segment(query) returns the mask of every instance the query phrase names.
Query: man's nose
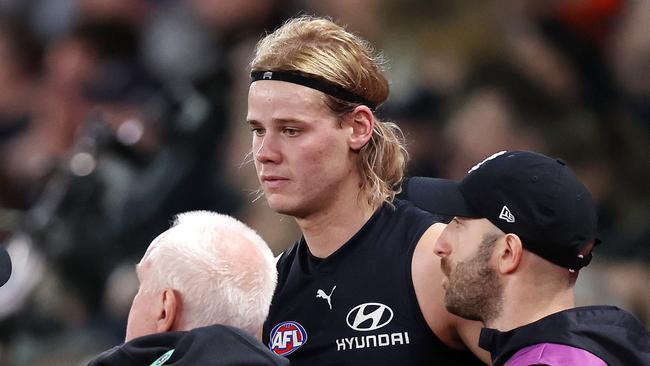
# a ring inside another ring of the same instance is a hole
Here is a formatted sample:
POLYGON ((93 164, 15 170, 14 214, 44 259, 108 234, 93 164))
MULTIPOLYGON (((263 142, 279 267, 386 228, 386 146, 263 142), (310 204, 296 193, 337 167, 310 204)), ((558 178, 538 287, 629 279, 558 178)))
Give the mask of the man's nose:
POLYGON ((451 252, 451 248, 450 244, 449 246, 447 229, 445 229, 438 238, 434 246, 434 253, 438 256, 442 258, 449 256, 451 252))
POLYGON ((268 134, 264 136, 259 138, 259 143, 254 146, 254 154, 255 158, 258 162, 265 163, 279 163, 281 159, 281 155, 277 147, 277 143, 275 142, 273 137, 268 134))

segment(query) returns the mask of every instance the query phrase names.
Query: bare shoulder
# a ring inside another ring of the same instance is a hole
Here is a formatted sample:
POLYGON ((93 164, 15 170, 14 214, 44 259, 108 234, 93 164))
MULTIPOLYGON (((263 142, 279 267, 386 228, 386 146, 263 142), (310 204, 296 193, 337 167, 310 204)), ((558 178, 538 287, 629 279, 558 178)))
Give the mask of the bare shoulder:
POLYGON ((456 348, 461 348, 463 347, 455 333, 451 316, 444 307, 444 292, 441 284, 443 276, 440 267, 440 258, 434 254, 434 246, 437 239, 446 225, 437 223, 430 226, 420 239, 415 249, 412 261, 412 277, 418 303, 426 321, 429 326, 442 341, 449 346, 456 348))
POLYGON ((457 349, 469 349, 485 362, 489 362, 489 354, 478 347, 478 340, 481 326, 479 322, 465 320, 449 313, 444 306, 444 290, 442 286, 443 275, 440 266, 440 259, 434 252, 435 243, 446 225, 439 223, 435 223, 427 230, 420 239, 416 247, 412 260, 412 277, 418 303, 426 322, 439 339, 448 346, 457 349))

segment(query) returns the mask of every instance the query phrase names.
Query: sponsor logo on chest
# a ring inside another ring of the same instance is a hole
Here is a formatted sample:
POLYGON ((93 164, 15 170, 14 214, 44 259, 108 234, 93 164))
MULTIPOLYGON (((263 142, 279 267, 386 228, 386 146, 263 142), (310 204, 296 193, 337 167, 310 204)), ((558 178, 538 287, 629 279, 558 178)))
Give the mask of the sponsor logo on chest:
MULTIPOLYGON (((356 306, 349 311, 346 317, 346 324, 352 329, 359 332, 366 332, 377 331, 390 323, 393 318, 394 314, 393 310, 385 304, 373 302, 371 303, 364 303, 356 306)), ((340 338, 336 340, 337 351, 344 351, 356 349, 392 346, 410 344, 410 341, 408 332, 396 332, 392 333, 362 334, 357 336, 340 338)))

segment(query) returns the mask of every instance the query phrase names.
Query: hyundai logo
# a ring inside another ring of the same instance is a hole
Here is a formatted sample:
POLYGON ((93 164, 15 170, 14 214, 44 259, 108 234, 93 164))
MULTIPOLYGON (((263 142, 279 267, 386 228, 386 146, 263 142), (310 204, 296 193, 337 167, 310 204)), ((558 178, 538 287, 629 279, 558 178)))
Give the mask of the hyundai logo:
POLYGON ((347 314, 346 321, 349 327, 358 331, 372 331, 381 328, 389 323, 393 317, 393 313, 392 309, 385 305, 380 303, 364 303, 355 307, 347 314))

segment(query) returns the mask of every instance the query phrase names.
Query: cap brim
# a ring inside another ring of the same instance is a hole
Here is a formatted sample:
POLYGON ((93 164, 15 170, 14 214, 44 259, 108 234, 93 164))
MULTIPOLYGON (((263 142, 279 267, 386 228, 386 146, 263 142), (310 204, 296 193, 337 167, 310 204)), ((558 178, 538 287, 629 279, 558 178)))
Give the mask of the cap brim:
POLYGON ((8 281, 10 276, 12 272, 12 263, 10 257, 8 253, 4 247, 0 246, 0 286, 4 285, 8 281))
POLYGON ((459 188, 459 183, 451 180, 423 177, 414 177, 407 180, 406 191, 407 198, 418 207, 432 213, 454 216, 467 217, 479 217, 476 213, 469 208, 459 188))

